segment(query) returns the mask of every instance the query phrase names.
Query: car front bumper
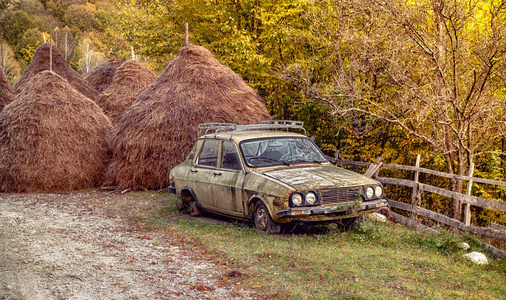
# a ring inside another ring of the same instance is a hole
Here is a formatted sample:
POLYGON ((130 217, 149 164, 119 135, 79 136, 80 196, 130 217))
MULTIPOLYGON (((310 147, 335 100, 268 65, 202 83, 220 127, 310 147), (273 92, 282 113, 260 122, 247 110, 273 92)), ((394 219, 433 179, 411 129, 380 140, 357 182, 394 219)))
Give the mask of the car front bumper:
POLYGON ((310 207, 300 207, 287 209, 279 211, 276 215, 278 219, 289 218, 311 221, 313 216, 317 219, 336 219, 356 216, 364 213, 373 212, 381 208, 388 207, 387 199, 381 199, 373 201, 362 202, 358 208, 356 203, 351 203, 310 207))

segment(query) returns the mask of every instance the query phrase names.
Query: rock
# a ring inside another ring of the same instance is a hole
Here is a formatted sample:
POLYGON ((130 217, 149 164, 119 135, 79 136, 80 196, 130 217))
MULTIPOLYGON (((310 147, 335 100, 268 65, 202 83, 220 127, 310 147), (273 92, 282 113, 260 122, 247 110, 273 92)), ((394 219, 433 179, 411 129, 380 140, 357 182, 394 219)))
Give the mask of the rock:
POLYGON ((464 254, 464 258, 465 257, 469 259, 473 262, 480 265, 488 264, 488 261, 485 255, 481 253, 477 252, 472 252, 468 254, 464 254))
POLYGON ((386 222, 386 216, 383 215, 375 212, 376 213, 369 214, 368 217, 376 221, 385 222, 386 222))
POLYGON ((465 251, 467 251, 470 247, 468 243, 462 242, 463 243, 459 243, 457 246, 460 250, 465 251))
POLYGON ((7 285, 6 288, 6 290, 10 290, 13 288, 9 285, 7 285))

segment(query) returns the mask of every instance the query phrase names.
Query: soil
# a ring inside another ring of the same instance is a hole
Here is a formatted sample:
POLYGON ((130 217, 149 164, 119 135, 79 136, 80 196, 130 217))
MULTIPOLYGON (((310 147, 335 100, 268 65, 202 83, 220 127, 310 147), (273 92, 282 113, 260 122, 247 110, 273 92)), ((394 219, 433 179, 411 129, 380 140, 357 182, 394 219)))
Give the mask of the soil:
POLYGON ((218 263, 200 258, 190 249, 181 244, 172 242, 178 237, 171 237, 171 233, 163 230, 145 230, 133 226, 118 216, 96 208, 88 202, 89 195, 81 193, 47 194, 10 194, 0 193, 0 299, 250 299, 250 293, 228 278, 232 272, 218 263))

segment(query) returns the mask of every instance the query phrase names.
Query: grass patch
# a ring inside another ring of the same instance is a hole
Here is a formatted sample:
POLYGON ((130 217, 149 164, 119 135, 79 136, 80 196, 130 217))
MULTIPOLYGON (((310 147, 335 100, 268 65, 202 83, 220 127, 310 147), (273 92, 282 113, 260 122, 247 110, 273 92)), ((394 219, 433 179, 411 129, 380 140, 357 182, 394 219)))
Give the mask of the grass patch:
POLYGON ((465 241, 472 245, 469 251, 478 251, 488 254, 468 236, 442 230, 434 235, 415 231, 400 225, 376 222, 368 219, 359 227, 352 231, 340 233, 337 227, 332 225, 304 230, 300 233, 277 236, 259 232, 250 224, 236 221, 214 222, 178 213, 176 206, 178 199, 165 193, 143 192, 110 197, 103 211, 111 211, 113 205, 122 216, 139 226, 155 230, 160 229, 186 238, 178 240, 187 248, 201 249, 198 253, 200 257, 228 267, 235 283, 242 287, 255 290, 257 299, 467 299, 504 299, 506 292, 506 261, 496 261, 489 256, 489 265, 477 266, 462 257, 463 252, 457 248, 458 243, 465 241))
POLYGON ((416 232, 400 226, 394 226, 366 221, 362 227, 350 232, 340 233, 336 230, 332 230, 327 233, 277 236, 261 233, 252 228, 237 227, 215 224, 204 224, 198 221, 186 221, 176 225, 179 229, 197 238, 204 244, 233 262, 235 268, 248 274, 243 281, 244 286, 258 289, 260 297, 270 298, 309 299, 400 299, 412 298, 433 299, 452 299, 456 298, 477 299, 499 299, 506 295, 506 287, 500 283, 506 279, 504 272, 506 264, 493 261, 489 266, 477 266, 462 259, 456 247, 457 237, 450 233, 432 236, 416 232))

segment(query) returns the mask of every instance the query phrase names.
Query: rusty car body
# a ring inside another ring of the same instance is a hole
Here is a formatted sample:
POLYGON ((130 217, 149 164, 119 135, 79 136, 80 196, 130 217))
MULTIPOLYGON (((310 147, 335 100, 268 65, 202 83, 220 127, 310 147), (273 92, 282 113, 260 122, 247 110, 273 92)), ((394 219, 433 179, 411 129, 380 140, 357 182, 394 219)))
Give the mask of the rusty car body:
POLYGON ((251 125, 239 125, 223 123, 208 123, 199 125, 200 129, 205 130, 205 134, 199 138, 186 160, 171 170, 169 176, 169 192, 175 193, 182 200, 181 207, 189 207, 191 213, 195 215, 202 210, 235 218, 253 221, 258 229, 272 233, 280 233, 288 225, 321 222, 338 222, 347 227, 352 227, 361 222, 364 214, 371 213, 387 205, 381 184, 372 178, 332 165, 325 157, 311 139, 306 136, 302 122, 273 120, 251 125))

